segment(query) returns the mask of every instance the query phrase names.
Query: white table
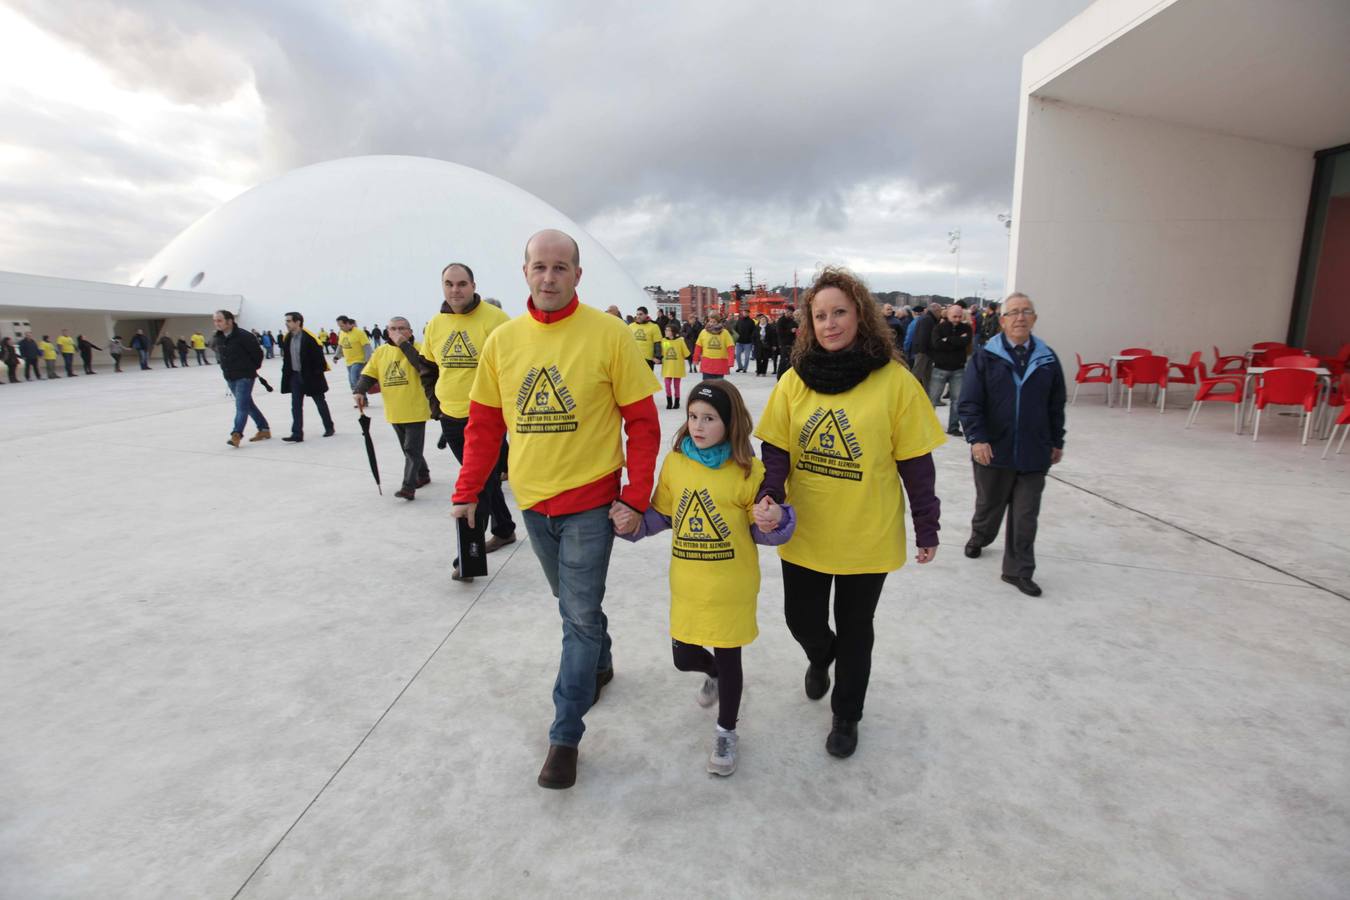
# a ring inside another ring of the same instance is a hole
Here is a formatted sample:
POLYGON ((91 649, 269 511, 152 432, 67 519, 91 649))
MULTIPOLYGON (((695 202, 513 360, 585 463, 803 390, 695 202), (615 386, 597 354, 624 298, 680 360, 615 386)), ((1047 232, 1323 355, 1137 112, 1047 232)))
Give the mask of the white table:
MULTIPOLYGON (((1308 371, 1313 373, 1329 387, 1331 373, 1329 369, 1322 367, 1311 367, 1304 369, 1297 369, 1293 367, 1248 367, 1244 373, 1243 388, 1243 409, 1242 424, 1245 428, 1254 407, 1254 392, 1249 390, 1249 386, 1253 377, 1262 374, 1279 369, 1308 371)), ((1319 395, 1318 404, 1313 411, 1314 419, 1313 425, 1315 429, 1319 429, 1320 425, 1317 420, 1323 410, 1328 392, 1324 391, 1319 395)))
POLYGON ((1139 355, 1117 355, 1108 356, 1108 372, 1112 379, 1108 384, 1108 406, 1114 406, 1113 387, 1118 394, 1116 373, 1118 363, 1143 358, 1139 355))

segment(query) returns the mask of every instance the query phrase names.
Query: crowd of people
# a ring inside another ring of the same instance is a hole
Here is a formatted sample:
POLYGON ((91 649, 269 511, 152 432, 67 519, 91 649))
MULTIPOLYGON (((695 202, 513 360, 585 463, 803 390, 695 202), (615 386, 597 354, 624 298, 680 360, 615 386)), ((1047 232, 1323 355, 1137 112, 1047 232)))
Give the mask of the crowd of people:
POLYGON ((113 362, 113 373, 122 373, 122 358, 129 351, 135 353, 141 370, 150 370, 152 353, 156 344, 160 349, 163 368, 188 368, 190 354, 195 354, 195 366, 215 365, 219 359, 207 360, 208 342, 202 331, 197 330, 186 336, 162 335, 156 343, 139 328, 126 344, 118 334, 106 339, 105 346, 99 346, 82 333, 71 337, 70 329, 63 329, 54 341, 46 333, 38 337, 28 330, 17 342, 10 336, 0 337, 0 361, 6 366, 9 383, 19 383, 18 370, 22 364, 24 381, 39 381, 99 374, 93 363, 93 351, 106 352, 113 362), (80 374, 74 371, 77 354, 82 368, 80 374), (58 362, 64 367, 64 375, 58 374, 58 362))
MULTIPOLYGON (((1046 472, 1064 453, 1064 375, 1054 352, 1032 336, 1035 308, 1026 295, 1011 294, 1000 310, 978 313, 959 304, 908 311, 907 318, 877 304, 863 281, 843 268, 824 268, 795 309, 771 322, 765 316, 683 322, 586 306, 577 293, 583 272, 577 243, 565 233, 548 229, 532 236, 525 247, 526 313, 513 319, 479 297, 470 265, 455 261, 441 271, 442 304, 417 338, 409 318, 396 316, 374 334, 343 316, 335 333, 311 334, 299 312, 287 313, 281 338, 282 392, 292 394, 291 443, 302 442, 304 398, 312 398, 329 436, 335 432, 325 396, 329 344, 346 367, 354 404, 363 411, 376 390, 405 457, 399 497, 410 502, 431 479, 424 446, 428 422, 440 422, 440 440, 459 462, 450 515, 486 532, 489 554, 517 540, 517 521, 501 487, 508 463, 513 496, 535 557, 558 603, 563 645, 553 689, 555 714, 537 784, 558 790, 575 784, 585 715, 616 675, 604 604, 613 542, 670 533, 670 633, 674 668, 700 675, 695 701, 718 709, 706 771, 726 777, 737 769, 739 708, 746 674, 741 650, 758 636, 759 561, 755 545, 776 546, 782 568, 784 621, 806 660, 802 688, 809 701, 831 696, 826 753, 844 759, 856 752, 870 678, 875 616, 886 582, 909 559, 927 565, 937 557, 941 511, 933 452, 948 440, 934 410, 948 391, 948 431, 969 444, 976 498, 965 556, 974 559, 1004 530, 1003 581, 1036 597, 1034 539, 1046 472), (777 379, 757 424, 729 373, 748 373, 752 361, 759 377, 772 365, 777 379), (664 389, 668 409, 680 408, 682 377, 700 373, 658 473, 662 429, 653 397, 664 389)), ((247 419, 255 421, 254 442, 272 436, 251 392, 266 355, 262 339, 221 310, 213 342, 237 409, 229 443, 240 448, 247 419)), ((455 559, 451 579, 471 580, 455 559)))

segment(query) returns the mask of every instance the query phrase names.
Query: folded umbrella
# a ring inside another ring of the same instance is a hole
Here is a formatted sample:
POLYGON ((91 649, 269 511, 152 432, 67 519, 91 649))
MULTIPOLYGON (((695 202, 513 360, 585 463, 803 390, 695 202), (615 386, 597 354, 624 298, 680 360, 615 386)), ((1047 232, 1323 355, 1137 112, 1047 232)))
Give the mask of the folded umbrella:
POLYGON ((363 412, 359 418, 359 424, 363 437, 370 467, 379 492, 382 497, 382 490, 378 466, 373 443, 370 433, 370 418, 363 412))

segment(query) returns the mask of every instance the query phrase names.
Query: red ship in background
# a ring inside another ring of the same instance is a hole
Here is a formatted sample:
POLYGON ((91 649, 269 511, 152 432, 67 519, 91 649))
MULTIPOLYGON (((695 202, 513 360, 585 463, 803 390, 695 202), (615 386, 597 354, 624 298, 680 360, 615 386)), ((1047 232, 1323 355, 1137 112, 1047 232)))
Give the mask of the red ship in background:
POLYGON ((731 300, 727 305, 727 312, 733 316, 739 316, 743 310, 753 318, 763 315, 773 322, 787 311, 795 307, 797 300, 797 276, 794 271, 793 286, 793 296, 789 298, 780 293, 770 292, 765 283, 755 284, 753 269, 747 269, 747 283, 752 287, 746 291, 738 284, 731 288, 731 300))

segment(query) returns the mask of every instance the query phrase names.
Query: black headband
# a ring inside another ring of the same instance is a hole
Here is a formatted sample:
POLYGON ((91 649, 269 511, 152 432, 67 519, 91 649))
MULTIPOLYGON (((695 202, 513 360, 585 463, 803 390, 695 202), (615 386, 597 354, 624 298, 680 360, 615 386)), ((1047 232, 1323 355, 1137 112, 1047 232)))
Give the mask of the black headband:
POLYGON ((729 428, 732 415, 730 395, 725 392, 704 384, 700 384, 689 394, 686 407, 697 401, 705 402, 713 406, 718 413, 725 427, 729 428))

